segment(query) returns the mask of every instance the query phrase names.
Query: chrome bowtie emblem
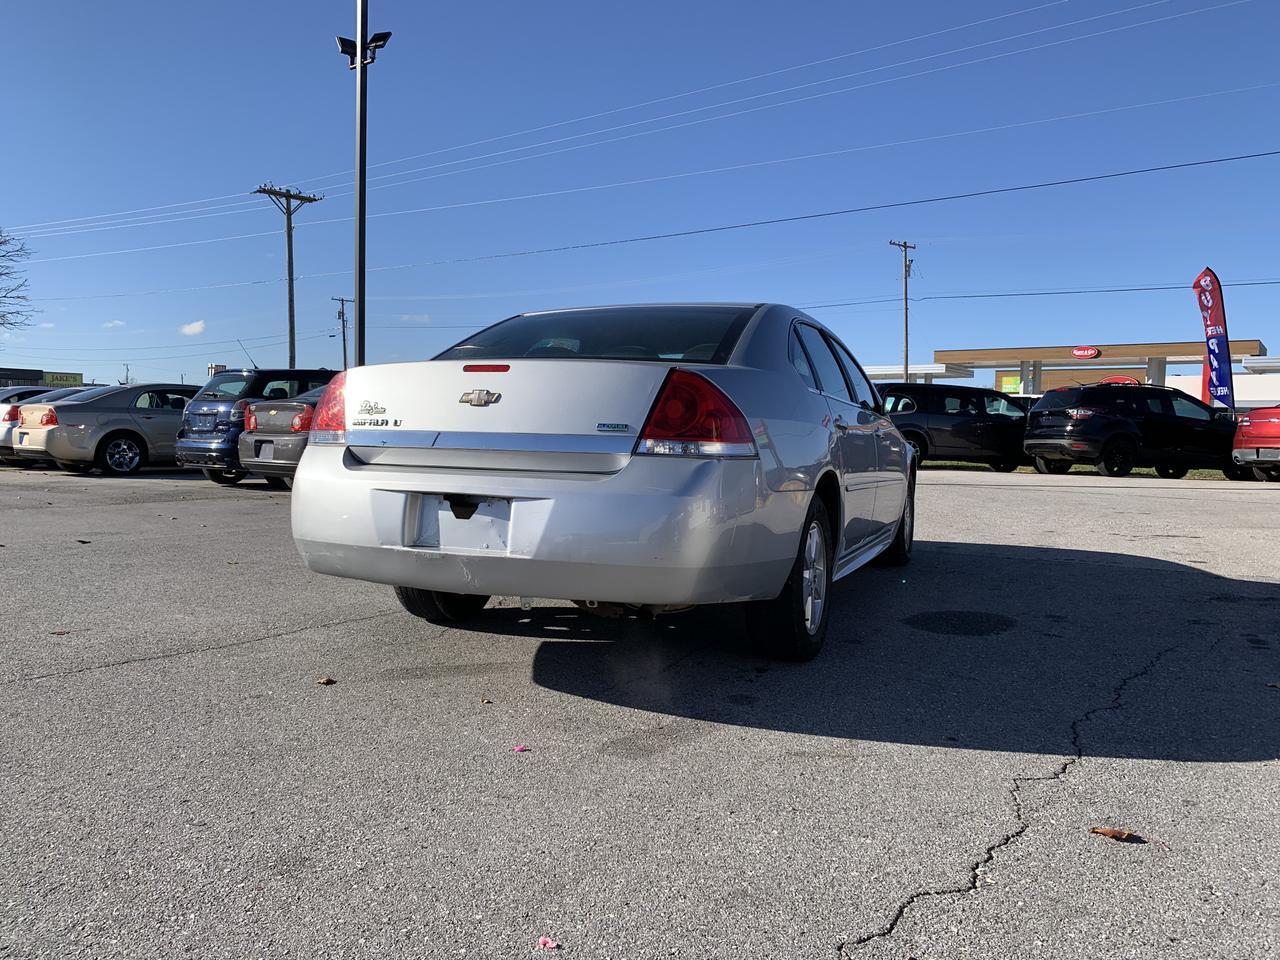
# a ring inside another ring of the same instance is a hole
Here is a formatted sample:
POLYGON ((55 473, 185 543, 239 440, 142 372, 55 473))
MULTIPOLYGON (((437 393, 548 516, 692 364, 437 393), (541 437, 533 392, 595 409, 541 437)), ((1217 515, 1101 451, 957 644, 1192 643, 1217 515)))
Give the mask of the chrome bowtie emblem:
POLYGON ((476 389, 463 394, 460 398, 459 402, 476 407, 484 407, 498 402, 501 398, 501 393, 492 393, 483 389, 476 389))
POLYGON ((358 410, 358 415, 378 415, 386 412, 384 407, 375 401, 365 400, 360 403, 358 410))

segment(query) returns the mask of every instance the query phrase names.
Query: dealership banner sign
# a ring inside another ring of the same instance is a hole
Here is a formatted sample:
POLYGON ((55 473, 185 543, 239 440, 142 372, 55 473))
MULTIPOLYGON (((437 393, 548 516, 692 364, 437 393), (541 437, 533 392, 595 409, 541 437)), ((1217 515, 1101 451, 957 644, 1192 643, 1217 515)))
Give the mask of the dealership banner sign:
POLYGON ((1206 340, 1206 366, 1209 380, 1208 389, 1210 398, 1234 409, 1234 403, 1230 348, 1221 285, 1218 278, 1212 269, 1206 267, 1197 278, 1193 286, 1201 312, 1206 340))

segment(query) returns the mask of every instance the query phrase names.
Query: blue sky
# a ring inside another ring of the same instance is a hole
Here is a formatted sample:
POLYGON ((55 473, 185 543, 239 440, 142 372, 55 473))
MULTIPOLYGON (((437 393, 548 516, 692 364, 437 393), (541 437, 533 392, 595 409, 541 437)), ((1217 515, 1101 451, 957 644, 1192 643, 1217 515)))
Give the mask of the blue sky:
MULTIPOLYGON (((655 233, 1274 149, 1274 118, 1280 110, 1280 5, 1271 0, 978 0, 903 4, 790 2, 409 4, 372 0, 371 28, 395 33, 371 71, 370 178, 369 266, 386 268, 655 233)), ((351 295, 353 80, 332 38, 353 33, 353 2, 175 4, 47 2, 5 5, 0 24, 7 46, 6 150, 0 152, 0 226, 28 238, 38 325, 0 340, 0 363, 118 378, 127 360, 136 378, 201 380, 207 362, 243 362, 238 336, 261 366, 285 361, 284 218, 252 188, 267 180, 327 194, 297 217, 299 363, 338 366, 333 296, 351 295)), ((369 274, 370 360, 428 357, 467 331, 521 310, 596 303, 682 299, 775 300, 799 305, 896 296, 900 289, 897 237, 918 243, 913 295, 1186 283, 1207 263, 1226 281, 1275 278, 1278 157, 1093 184, 591 250, 375 270, 369 274)), ((912 307, 912 361, 929 361, 935 348, 1196 338, 1201 324, 1189 290, 1089 296, 921 301, 912 307)), ((900 360, 900 306, 884 303, 817 311, 869 365, 900 360)), ((1280 345, 1276 285, 1227 290, 1230 332, 1280 345)))

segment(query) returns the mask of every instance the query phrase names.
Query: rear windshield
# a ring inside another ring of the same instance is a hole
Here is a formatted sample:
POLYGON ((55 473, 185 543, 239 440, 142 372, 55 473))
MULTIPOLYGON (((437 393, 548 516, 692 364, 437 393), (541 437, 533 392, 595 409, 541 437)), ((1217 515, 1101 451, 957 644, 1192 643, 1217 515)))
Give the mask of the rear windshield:
POLYGON ((74 395, 83 392, 78 388, 60 388, 31 397, 24 403, 46 403, 68 398, 74 395))
POLYGON ((93 399, 120 391, 124 389, 121 385, 108 385, 82 391, 74 394, 63 401, 68 403, 75 402, 81 402, 93 399))
POLYGON ((217 373, 201 390, 198 395, 202 398, 235 400, 241 397, 250 385, 254 375, 250 373, 229 373, 217 373))
POLYGON ((1048 410, 1055 410, 1080 405, 1080 401, 1084 392, 1083 388, 1065 388, 1047 392, 1035 403, 1033 410, 1039 411, 1048 410))
POLYGON ((545 358, 619 360, 725 364, 755 308, 735 306, 648 307, 638 306, 522 315, 505 320, 466 339, 434 358, 442 360, 545 358))

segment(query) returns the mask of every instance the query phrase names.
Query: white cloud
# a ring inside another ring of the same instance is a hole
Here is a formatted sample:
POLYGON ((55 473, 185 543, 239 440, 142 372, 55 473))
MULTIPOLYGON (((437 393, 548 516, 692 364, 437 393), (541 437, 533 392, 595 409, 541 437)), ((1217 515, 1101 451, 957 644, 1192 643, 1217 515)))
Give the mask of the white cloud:
POLYGON ((114 329, 123 327, 127 324, 125 321, 117 320, 112 320, 102 324, 103 329, 114 329))
POLYGON ((179 331, 185 336, 196 336, 202 334, 205 329, 205 320, 198 320, 193 322, 182 325, 179 331))
POLYGON ((55 324, 51 322, 43 322, 37 325, 39 329, 53 329, 55 326, 55 324))

